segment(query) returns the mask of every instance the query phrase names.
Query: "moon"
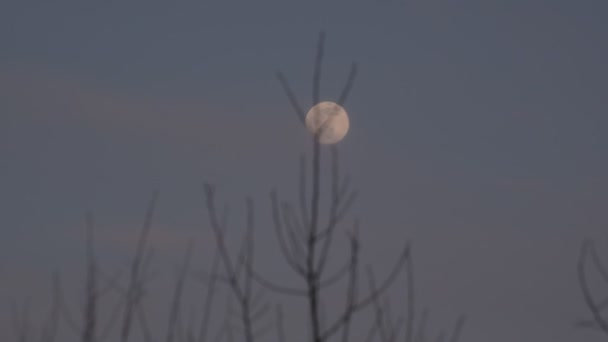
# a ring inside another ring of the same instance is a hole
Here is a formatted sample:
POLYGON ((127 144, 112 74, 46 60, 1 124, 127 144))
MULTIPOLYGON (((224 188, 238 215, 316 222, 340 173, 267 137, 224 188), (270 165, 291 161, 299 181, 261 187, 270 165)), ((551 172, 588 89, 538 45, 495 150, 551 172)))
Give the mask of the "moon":
POLYGON ((349 120, 348 115, 344 108, 336 103, 328 101, 324 101, 317 104, 310 109, 306 115, 305 122, 308 129, 313 135, 318 134, 318 139, 321 144, 334 144, 342 140, 346 135, 349 129, 349 120))

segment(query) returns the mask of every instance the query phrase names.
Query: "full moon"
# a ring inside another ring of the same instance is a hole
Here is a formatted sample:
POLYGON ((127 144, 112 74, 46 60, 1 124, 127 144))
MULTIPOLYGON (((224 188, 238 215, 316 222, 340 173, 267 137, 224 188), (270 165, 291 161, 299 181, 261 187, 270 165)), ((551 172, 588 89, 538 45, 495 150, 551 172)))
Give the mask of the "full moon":
POLYGON ((333 102, 325 101, 317 104, 310 109, 307 114, 305 120, 308 130, 313 134, 318 134, 320 144, 335 144, 345 137, 349 129, 349 121, 347 113, 341 106, 333 102))

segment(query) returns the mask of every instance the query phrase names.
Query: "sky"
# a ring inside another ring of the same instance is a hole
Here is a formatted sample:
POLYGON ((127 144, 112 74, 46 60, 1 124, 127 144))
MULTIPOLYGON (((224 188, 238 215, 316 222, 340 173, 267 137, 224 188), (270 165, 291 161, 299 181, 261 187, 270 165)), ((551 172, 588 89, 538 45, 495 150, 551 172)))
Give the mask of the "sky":
MULTIPOLYGON (((480 342, 545 341, 602 341, 604 335, 573 327, 577 320, 589 317, 580 294, 575 269, 581 241, 588 237, 604 243, 608 203, 608 117, 605 112, 608 87, 607 2, 598 0, 426 1, 414 0, 226 1, 135 2, 3 1, 0 10, 0 302, 0 340, 11 338, 9 304, 14 301, 44 307, 52 271, 60 272, 77 303, 82 276, 84 215, 90 210, 95 215, 98 257, 110 270, 119 269, 128 261, 152 191, 161 193, 150 242, 156 247, 157 293, 149 299, 151 307, 166 305, 172 272, 188 240, 193 237, 202 268, 207 267, 213 246, 205 212, 202 183, 215 183, 220 198, 234 206, 232 238, 242 229, 244 197, 252 196, 256 204, 258 260, 261 271, 289 283, 295 281, 280 257, 270 223, 268 192, 275 187, 283 199, 296 199, 298 160, 303 152, 310 158, 310 137, 295 115, 274 74, 283 70, 303 106, 311 106, 312 69, 318 33, 323 29, 327 34, 321 91, 322 100, 337 100, 352 62, 358 62, 359 72, 345 107, 350 117, 350 132, 339 145, 342 165, 360 194, 350 216, 360 219, 364 259, 373 264, 378 275, 386 274, 406 238, 413 246, 419 306, 430 308, 433 333, 453 324, 460 313, 468 315, 462 341, 480 342)), ((296 305, 289 331, 298 342, 304 334, 296 305)), ((195 303, 201 295, 190 284, 186 301, 195 303)), ((345 254, 345 245, 336 245, 337 258, 345 254)), ((404 294, 396 288, 395 299, 404 294)))

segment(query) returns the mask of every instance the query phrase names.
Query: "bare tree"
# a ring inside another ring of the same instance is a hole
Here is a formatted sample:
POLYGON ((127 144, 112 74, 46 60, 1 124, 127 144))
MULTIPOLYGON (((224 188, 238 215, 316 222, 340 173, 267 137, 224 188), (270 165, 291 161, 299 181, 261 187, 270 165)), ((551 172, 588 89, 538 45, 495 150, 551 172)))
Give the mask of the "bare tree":
MULTIPOLYGON (((330 340, 337 332, 342 331, 342 341, 349 341, 350 322, 356 314, 371 306, 375 306, 376 318, 376 327, 371 330, 381 332, 381 341, 394 341, 398 336, 397 323, 389 322, 385 317, 389 310, 378 301, 395 281, 402 270, 406 268, 408 297, 405 336, 405 342, 422 341, 424 335, 414 335, 414 323, 416 316, 414 301, 413 274, 410 246, 407 242, 387 277, 377 287, 373 278, 373 273, 369 270, 370 288, 367 294, 361 295, 359 280, 360 267, 358 225, 356 220, 349 234, 350 256, 342 267, 332 272, 327 270, 331 247, 338 227, 344 220, 358 194, 350 188, 349 177, 341 175, 339 168, 338 149, 336 145, 329 146, 331 168, 330 197, 326 220, 322 223, 321 202, 322 187, 321 166, 323 149, 320 142, 320 136, 323 132, 323 125, 312 137, 311 187, 307 188, 306 160, 302 156, 300 166, 298 207, 287 201, 280 201, 274 189, 270 196, 273 221, 278 242, 285 261, 292 270, 304 283, 303 288, 289 288, 271 281, 254 271, 255 278, 263 285, 276 292, 305 298, 308 303, 312 342, 324 342, 330 340), (325 320, 321 293, 326 287, 344 279, 346 280, 345 305, 342 311, 327 324, 323 324, 325 320)), ((312 100, 313 106, 319 103, 319 99, 322 65, 324 55, 325 35, 322 31, 319 36, 313 71, 312 100)), ((282 73, 278 71, 277 76, 299 120, 305 124, 305 115, 287 80, 282 73)), ((346 84, 337 101, 338 105, 343 105, 352 89, 357 72, 357 63, 352 63, 346 84)), ((461 317, 449 341, 458 341, 465 317, 461 317)), ((422 333, 425 329, 423 324, 417 331, 422 333)))
POLYGON ((59 284, 58 287, 58 298, 60 310, 66 323, 82 342, 96 342, 105 341, 111 336, 111 332, 118 322, 118 317, 122 318, 120 333, 120 342, 126 342, 130 339, 133 320, 139 316, 141 326, 147 341, 151 341, 150 334, 145 323, 145 317, 140 306, 143 296, 145 283, 151 255, 147 243, 150 232, 158 195, 155 191, 148 205, 143 224, 139 234, 134 255, 130 265, 130 272, 126 286, 121 286, 118 281, 119 275, 107 276, 100 270, 95 253, 94 222, 92 214, 87 214, 86 220, 85 261, 86 265, 85 270, 83 305, 80 317, 73 315, 59 284), (100 299, 112 291, 123 299, 116 301, 106 323, 100 327, 99 315, 100 299), (100 287, 100 280, 103 276, 105 284, 100 287))
POLYGON ((268 303, 263 303, 260 299, 262 294, 261 289, 255 290, 252 270, 254 251, 254 207, 252 198, 246 198, 246 232, 236 258, 230 254, 225 239, 225 234, 228 224, 228 213, 226 208, 221 220, 218 216, 216 207, 215 190, 213 186, 207 183, 204 187, 209 223, 214 235, 218 252, 224 271, 225 275, 212 274, 211 276, 224 281, 229 287, 236 300, 239 309, 229 308, 229 312, 236 312, 240 320, 241 327, 232 326, 228 321, 229 329, 239 330, 243 333, 245 342, 252 342, 263 335, 268 331, 269 325, 259 325, 268 312, 269 308, 268 303))
POLYGON ((117 314, 123 305, 119 300, 115 305, 113 311, 106 323, 102 327, 99 318, 100 299, 110 293, 116 285, 118 274, 105 278, 105 284, 101 285, 100 276, 104 275, 100 269, 95 252, 95 239, 94 235, 95 231, 94 219, 92 213, 87 213, 85 221, 86 225, 85 230, 86 235, 85 240, 85 271, 82 307, 80 311, 81 315, 77 318, 73 315, 60 284, 57 278, 58 296, 60 311, 64 320, 73 333, 77 335, 82 342, 94 342, 103 341, 107 339, 111 330, 115 326, 117 314))
MULTIPOLYGON (((417 312, 415 283, 411 244, 406 242, 388 273, 379 283, 371 266, 362 267, 358 219, 347 219, 357 195, 348 176, 341 172, 337 145, 323 146, 319 138, 326 126, 322 126, 311 136, 312 154, 309 164, 305 155, 300 158, 297 199, 293 201, 281 200, 277 190, 270 191, 271 218, 280 251, 287 265, 300 282, 300 287, 289 287, 268 279, 254 267, 255 245, 254 200, 246 198, 245 232, 235 254, 231 252, 226 240, 229 212, 226 205, 219 211, 214 185, 206 183, 204 189, 208 225, 213 234, 216 248, 210 271, 203 276, 207 286, 199 326, 195 328, 193 313, 186 324, 182 305, 186 283, 192 268, 192 246, 190 242, 175 277, 175 285, 170 299, 164 342, 189 342, 232 341, 240 335, 245 342, 259 341, 271 328, 275 328, 279 342, 286 342, 283 308, 276 306, 276 320, 270 317, 271 306, 263 297, 266 290, 302 299, 308 308, 309 334, 311 342, 326 342, 339 339, 343 342, 354 340, 353 321, 359 317, 372 317, 368 332, 361 341, 402 342, 458 342, 465 320, 461 315, 452 331, 442 332, 431 338, 427 330, 428 311, 417 312), (214 335, 210 330, 211 317, 221 310, 215 309, 216 283, 225 283, 229 292, 226 316, 214 335), (344 305, 336 312, 328 312, 324 299, 329 286, 343 285, 344 305), (389 297, 389 290, 404 273, 405 304, 397 315, 389 297), (348 257, 332 270, 334 245, 341 230, 346 234, 348 245, 348 257), (328 185, 323 184, 322 165, 326 158, 330 164, 328 185), (327 207, 321 204, 326 193, 328 197, 327 207), (368 286, 361 286, 365 277, 368 286), (234 315, 239 322, 231 321, 234 315)), ((61 290, 58 276, 54 279, 53 300, 48 320, 36 341, 54 342, 61 315, 81 342, 101 342, 108 339, 113 328, 119 324, 116 341, 125 342, 132 340, 133 325, 138 323, 145 342, 156 342, 155 333, 148 322, 143 303, 151 252, 148 242, 158 196, 156 192, 149 203, 130 264, 125 285, 118 284, 119 275, 109 276, 100 271, 94 248, 94 226, 92 216, 87 216, 84 299, 80 317, 74 319, 61 290), (108 292, 115 292, 120 299, 107 322, 101 327, 99 317, 100 299, 108 292)), ((594 325, 608 333, 608 327, 600 314, 605 304, 595 302, 587 288, 584 263, 590 255, 595 267, 608 279, 593 249, 586 244, 581 254, 580 277, 586 299, 595 319, 594 325)), ((320 32, 314 61, 312 91, 312 106, 319 103, 326 34, 320 32)), ((18 342, 32 342, 27 306, 24 311, 15 307, 13 317, 18 342)), ((279 71, 276 76, 300 122, 305 125, 305 114, 284 75, 279 71)), ((356 62, 351 64, 344 88, 336 101, 338 105, 344 105, 353 86, 358 70, 356 62)))

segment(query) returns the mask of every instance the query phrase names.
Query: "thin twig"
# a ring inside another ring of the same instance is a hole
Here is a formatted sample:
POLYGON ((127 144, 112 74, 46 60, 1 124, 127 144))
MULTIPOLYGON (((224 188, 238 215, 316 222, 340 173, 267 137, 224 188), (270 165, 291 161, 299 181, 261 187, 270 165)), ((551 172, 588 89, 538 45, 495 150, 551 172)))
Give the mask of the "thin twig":
POLYGON ((188 244, 184 258, 180 269, 178 273, 172 301, 168 320, 168 324, 166 334, 166 342, 173 342, 176 331, 177 320, 180 311, 181 301, 185 279, 189 268, 191 258, 192 248, 192 239, 188 243, 188 244))

